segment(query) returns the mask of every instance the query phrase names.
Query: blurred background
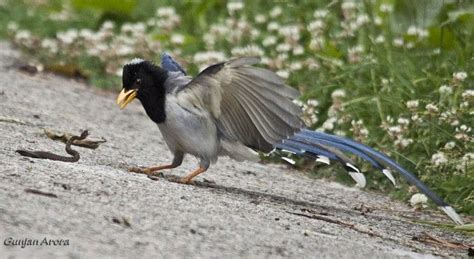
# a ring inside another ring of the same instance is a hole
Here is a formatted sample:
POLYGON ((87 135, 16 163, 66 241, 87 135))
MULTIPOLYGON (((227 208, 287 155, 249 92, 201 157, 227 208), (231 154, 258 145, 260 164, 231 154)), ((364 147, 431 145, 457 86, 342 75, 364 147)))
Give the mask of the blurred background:
MULTIPOLYGON (((467 0, 398 0, 332 1, 327 0, 293 1, 259 1, 229 2, 218 0, 186 1, 156 0, 0 0, 0 38, 11 42, 25 53, 26 62, 39 69, 83 80, 97 87, 118 90, 121 86, 121 68, 130 58, 139 57, 159 62, 161 53, 168 52, 193 76, 208 65, 237 56, 262 56, 262 65, 276 72, 291 85, 303 93, 300 103, 304 111, 304 120, 312 128, 353 138, 388 154, 416 174, 460 212, 474 215, 474 142, 473 138, 474 66, 474 2, 467 0)), ((383 176, 366 166, 369 188, 390 192, 393 197, 407 200, 417 191, 402 183, 395 189, 383 176)), ((332 178, 344 182, 351 182, 341 168, 317 167, 300 160, 296 166, 305 170, 313 170, 315 176, 332 178)))

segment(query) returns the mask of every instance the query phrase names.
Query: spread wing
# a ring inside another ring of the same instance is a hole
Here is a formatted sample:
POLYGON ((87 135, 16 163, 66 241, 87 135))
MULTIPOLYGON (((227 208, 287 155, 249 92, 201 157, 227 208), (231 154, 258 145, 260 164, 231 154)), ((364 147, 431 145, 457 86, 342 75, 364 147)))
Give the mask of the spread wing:
POLYGON ((267 152, 273 150, 273 145, 292 135, 304 125, 300 118, 301 109, 291 101, 299 96, 298 91, 284 84, 283 80, 274 73, 266 69, 250 66, 259 62, 259 58, 247 57, 232 60, 210 66, 201 72, 197 77, 176 92, 179 105, 195 107, 208 110, 216 121, 221 133, 227 138, 238 141, 250 147, 267 152))

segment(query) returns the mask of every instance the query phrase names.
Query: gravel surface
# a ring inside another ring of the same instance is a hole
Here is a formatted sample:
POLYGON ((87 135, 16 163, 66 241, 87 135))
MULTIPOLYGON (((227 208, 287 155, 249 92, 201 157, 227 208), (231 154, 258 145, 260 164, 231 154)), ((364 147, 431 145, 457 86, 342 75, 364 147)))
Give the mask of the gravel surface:
MULTIPOLYGON (((143 175, 128 173, 127 166, 143 166, 167 163, 172 158, 163 141, 156 125, 147 118, 139 102, 134 102, 121 112, 115 103, 115 94, 98 90, 72 80, 44 73, 32 74, 20 72, 12 66, 18 63, 19 54, 6 43, 0 43, 0 153, 0 240, 5 243, 12 239, 67 240, 69 245, 8 246, 0 243, 0 257, 8 258, 39 257, 72 257, 76 258, 103 257, 137 258, 142 257, 176 257, 209 258, 236 257, 309 257, 328 258, 407 257, 466 256, 468 251, 461 249, 451 249, 413 240, 424 232, 448 241, 473 242, 472 237, 441 230, 432 226, 413 223, 414 219, 450 222, 445 216, 436 211, 415 212, 403 203, 391 200, 383 195, 310 178, 307 174, 293 170, 284 165, 266 165, 248 162, 242 163, 223 158, 207 172, 196 178, 196 185, 182 185, 160 178, 154 181, 143 175), (79 134, 82 129, 89 129, 91 138, 104 138, 108 141, 95 150, 75 147, 81 154, 80 162, 70 163, 26 158, 14 153, 16 149, 48 150, 63 154, 64 144, 48 139, 43 133, 44 128, 79 134)), ((180 176, 195 168, 197 160, 188 156, 181 167, 164 173, 180 176)))

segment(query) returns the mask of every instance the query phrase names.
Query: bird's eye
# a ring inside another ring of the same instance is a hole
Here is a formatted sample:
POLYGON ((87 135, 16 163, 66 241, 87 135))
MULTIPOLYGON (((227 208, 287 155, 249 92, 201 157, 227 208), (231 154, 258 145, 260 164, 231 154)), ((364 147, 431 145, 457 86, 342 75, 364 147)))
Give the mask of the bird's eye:
POLYGON ((141 84, 141 79, 139 78, 136 79, 136 84, 139 85, 141 84))

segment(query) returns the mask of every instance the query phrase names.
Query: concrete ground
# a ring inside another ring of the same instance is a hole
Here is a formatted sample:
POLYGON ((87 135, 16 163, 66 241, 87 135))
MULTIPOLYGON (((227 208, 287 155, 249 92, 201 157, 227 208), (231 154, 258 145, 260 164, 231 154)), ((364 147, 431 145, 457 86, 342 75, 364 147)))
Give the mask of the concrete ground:
MULTIPOLYGON (((248 257, 338 258, 466 256, 467 250, 448 248, 414 240, 425 232, 444 240, 473 243, 473 238, 426 225, 416 224, 412 220, 450 221, 443 214, 431 211, 414 212, 407 205, 378 194, 322 180, 311 179, 304 173, 293 170, 284 165, 265 165, 251 162, 241 163, 223 158, 207 172, 196 179, 197 185, 182 185, 164 179, 152 180, 145 176, 127 172, 127 166, 145 166, 169 162, 171 157, 155 124, 148 119, 138 102, 131 103, 127 109, 120 111, 115 103, 115 94, 101 91, 69 79, 42 73, 32 75, 17 71, 12 65, 18 62, 19 54, 6 43, 0 43, 0 238, 0 258, 44 257, 103 258, 191 257, 196 258, 248 257), (107 142, 95 150, 76 147, 82 157, 78 163, 70 163, 26 158, 16 154, 15 149, 51 150, 56 153, 63 153, 64 144, 50 140, 43 133, 43 128, 80 134, 80 129, 89 129, 92 138, 106 138, 107 142), (27 239, 68 240, 69 246, 42 245, 21 247, 4 245, 11 240, 27 239)), ((164 173, 181 176, 196 167, 195 158, 187 157, 181 167, 164 173)))

